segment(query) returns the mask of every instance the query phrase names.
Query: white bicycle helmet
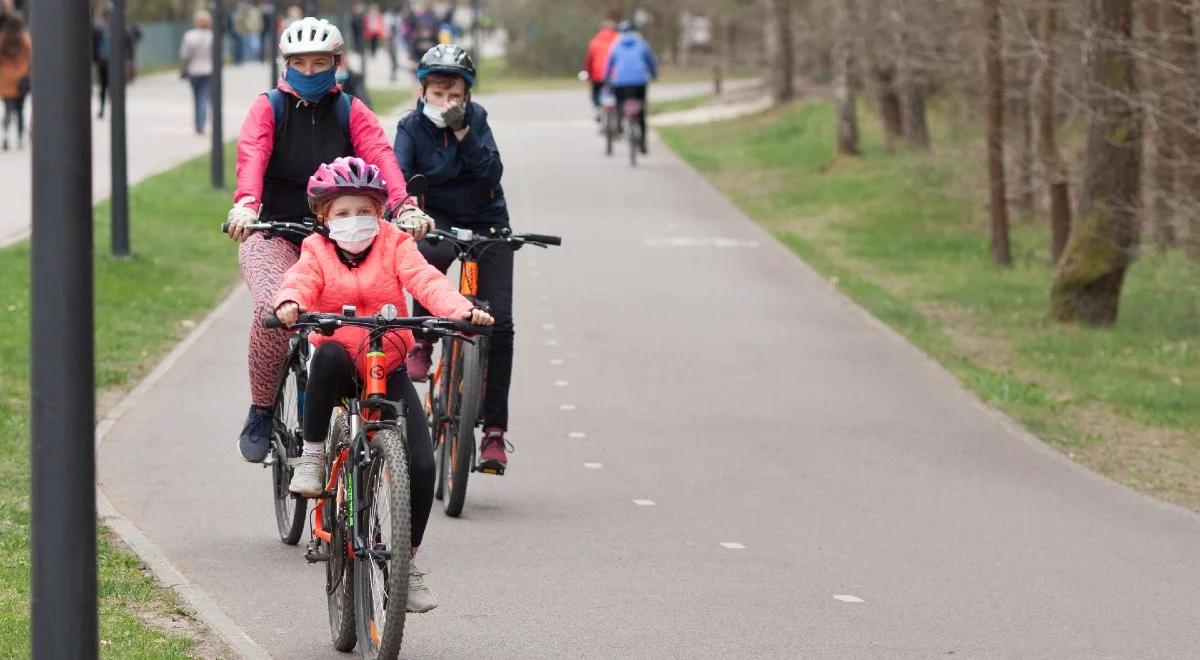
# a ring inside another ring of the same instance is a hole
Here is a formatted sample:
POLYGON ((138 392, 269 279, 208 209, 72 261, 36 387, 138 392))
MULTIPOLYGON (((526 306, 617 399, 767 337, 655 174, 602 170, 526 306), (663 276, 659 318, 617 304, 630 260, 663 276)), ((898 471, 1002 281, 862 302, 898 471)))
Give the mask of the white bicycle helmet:
POLYGON ((295 55, 320 53, 339 54, 344 50, 344 41, 338 28, 324 19, 319 19, 312 17, 305 17, 290 24, 283 31, 280 37, 279 51, 284 58, 295 55))

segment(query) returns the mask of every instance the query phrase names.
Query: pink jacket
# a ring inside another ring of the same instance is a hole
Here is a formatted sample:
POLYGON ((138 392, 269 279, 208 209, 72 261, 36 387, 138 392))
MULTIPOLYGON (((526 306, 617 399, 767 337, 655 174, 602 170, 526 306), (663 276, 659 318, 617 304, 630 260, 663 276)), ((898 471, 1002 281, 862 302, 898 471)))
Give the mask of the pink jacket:
MULTIPOLYGON (((237 183, 233 198, 235 202, 247 196, 256 200, 250 207, 258 209, 262 199, 263 178, 273 150, 275 129, 272 109, 266 94, 260 94, 252 104, 238 136, 236 173, 237 183)), ((404 175, 399 166, 391 145, 375 114, 358 98, 353 99, 349 121, 350 136, 356 156, 379 167, 388 186, 388 207, 393 206, 404 199, 407 195, 404 175)), ((276 84, 279 90, 295 97, 295 91, 282 79, 276 84)), ((334 93, 341 93, 341 86, 337 85, 334 93)))
MULTIPOLYGON (((337 255, 335 242, 316 233, 303 242, 299 261, 287 271, 275 298, 275 307, 289 301, 298 303, 303 310, 340 314, 343 305, 354 305, 359 316, 376 314, 386 303, 393 303, 403 313, 406 308, 405 289, 434 315, 456 318, 473 309, 473 305, 457 291, 448 278, 424 259, 411 236, 381 219, 380 230, 365 260, 356 268, 350 269, 337 255)), ((368 329, 345 326, 329 337, 314 333, 309 337, 314 346, 330 340, 340 342, 354 359, 360 374, 365 378, 368 329)), ((385 336, 386 366, 389 373, 403 362, 413 341, 411 331, 391 331, 385 336)))

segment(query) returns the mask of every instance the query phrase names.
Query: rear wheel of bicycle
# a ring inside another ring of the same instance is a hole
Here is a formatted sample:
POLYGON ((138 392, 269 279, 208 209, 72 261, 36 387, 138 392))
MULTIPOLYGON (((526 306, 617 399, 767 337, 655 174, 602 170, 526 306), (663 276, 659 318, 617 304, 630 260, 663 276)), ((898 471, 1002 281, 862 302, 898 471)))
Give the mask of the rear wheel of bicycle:
POLYGON ((604 115, 606 143, 606 155, 611 156, 613 152, 613 144, 615 137, 616 130, 615 121, 615 115, 613 111, 609 110, 605 110, 604 115))
POLYGON ((271 468, 274 506, 278 532, 284 544, 295 545, 302 535, 307 511, 307 499, 291 494, 289 486, 293 471, 290 461, 300 455, 303 446, 301 426, 303 393, 306 385, 305 358, 304 351, 305 344, 296 343, 291 351, 287 367, 276 396, 273 414, 273 438, 271 451, 274 455, 271 468), (281 448, 284 455, 280 455, 281 448))
MULTIPOLYGON (((332 645, 339 651, 348 652, 355 647, 357 638, 354 591, 354 562, 348 556, 345 520, 349 509, 348 505, 342 503, 339 517, 339 501, 344 503, 348 501, 344 486, 345 480, 340 480, 337 497, 325 499, 323 515, 332 537, 326 566, 327 582, 326 586, 330 629, 332 645)), ((327 441, 326 461, 327 471, 331 467, 335 450, 347 437, 348 429, 344 415, 340 415, 332 425, 330 437, 327 441)))
POLYGON ((364 534, 369 545, 355 561, 354 582, 359 650, 362 658, 396 658, 402 645, 408 592, 408 575, 411 553, 410 477, 404 436, 398 428, 379 429, 370 443, 376 451, 367 468, 363 491, 365 507, 357 523, 363 526, 358 534, 364 534))
POLYGON ((640 126, 637 122, 636 117, 631 117, 627 119, 629 126, 629 130, 630 162, 631 166, 636 166, 637 162, 637 154, 640 148, 641 130, 640 126))
POLYGON ((479 336, 473 344, 460 340, 457 362, 452 371, 455 378, 450 381, 449 422, 445 436, 446 493, 444 504, 445 513, 451 517, 458 517, 463 510, 468 479, 474 465, 476 447, 474 433, 475 425, 480 413, 483 390, 483 376, 484 370, 482 349, 485 339, 479 336))

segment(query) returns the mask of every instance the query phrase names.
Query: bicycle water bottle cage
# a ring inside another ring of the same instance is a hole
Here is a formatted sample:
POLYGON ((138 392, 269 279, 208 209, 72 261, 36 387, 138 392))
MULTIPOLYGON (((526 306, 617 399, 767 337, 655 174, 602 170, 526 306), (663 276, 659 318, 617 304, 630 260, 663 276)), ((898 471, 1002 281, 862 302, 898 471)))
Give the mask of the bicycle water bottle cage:
POLYGON ((343 305, 342 311, 342 315, 346 317, 352 317, 356 316, 356 307, 352 305, 343 305))

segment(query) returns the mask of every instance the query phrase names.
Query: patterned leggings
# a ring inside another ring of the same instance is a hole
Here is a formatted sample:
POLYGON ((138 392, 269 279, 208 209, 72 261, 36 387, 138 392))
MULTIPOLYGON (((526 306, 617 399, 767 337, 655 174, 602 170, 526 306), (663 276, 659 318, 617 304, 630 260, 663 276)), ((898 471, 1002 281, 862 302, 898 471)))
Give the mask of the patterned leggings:
POLYGON ((253 301, 253 309, 249 337, 248 360, 252 405, 262 408, 271 408, 286 359, 290 332, 283 329, 265 329, 262 324, 262 317, 274 311, 274 297, 282 282, 284 273, 299 260, 299 247, 281 238, 267 238, 256 232, 240 246, 239 253, 239 265, 253 301))

